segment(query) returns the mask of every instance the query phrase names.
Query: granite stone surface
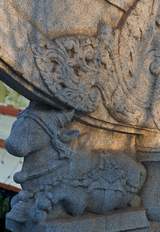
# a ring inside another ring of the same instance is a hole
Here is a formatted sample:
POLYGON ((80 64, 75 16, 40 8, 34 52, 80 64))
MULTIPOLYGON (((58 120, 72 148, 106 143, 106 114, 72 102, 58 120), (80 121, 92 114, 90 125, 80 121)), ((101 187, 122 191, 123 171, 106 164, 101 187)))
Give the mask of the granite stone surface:
POLYGON ((150 231, 150 225, 147 218, 144 210, 142 209, 136 209, 138 210, 121 211, 116 213, 112 213, 109 215, 101 216, 97 216, 93 214, 87 215, 85 215, 81 217, 62 219, 58 219, 53 221, 50 220, 38 225, 31 225, 29 221, 25 227, 19 227, 19 231, 18 229, 17 232, 22 231, 26 232, 28 231, 32 232, 36 231, 43 232, 69 232, 73 231, 80 232, 116 232, 123 231, 127 232, 131 231, 138 232, 146 232, 150 231))
POLYGON ((128 231, 159 232, 160 174, 159 170, 160 138, 160 45, 160 4, 158 0, 47 0, 0 0, 0 79, 14 89, 31 100, 30 104, 18 117, 12 128, 11 133, 6 142, 6 149, 14 156, 24 158, 22 170, 14 175, 14 180, 22 186, 22 190, 11 202, 12 208, 6 218, 7 227, 13 232, 25 231, 45 232, 67 232, 71 231, 84 232, 109 232, 128 231), (155 221, 153 225, 149 226, 149 221, 155 221))

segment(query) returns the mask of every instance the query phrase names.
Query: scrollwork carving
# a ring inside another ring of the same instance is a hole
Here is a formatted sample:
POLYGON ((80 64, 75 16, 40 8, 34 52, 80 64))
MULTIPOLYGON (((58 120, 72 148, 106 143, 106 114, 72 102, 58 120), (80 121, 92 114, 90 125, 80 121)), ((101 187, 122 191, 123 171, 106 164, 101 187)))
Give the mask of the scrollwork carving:
POLYGON ((84 111, 89 112, 95 110, 97 104, 98 92, 96 86, 96 82, 98 69, 98 53, 97 55, 98 40, 95 38, 90 38, 81 36, 81 37, 60 38, 49 42, 40 48, 33 48, 33 52, 37 66, 41 77, 44 83, 47 87, 51 94, 75 109, 80 111, 84 111))

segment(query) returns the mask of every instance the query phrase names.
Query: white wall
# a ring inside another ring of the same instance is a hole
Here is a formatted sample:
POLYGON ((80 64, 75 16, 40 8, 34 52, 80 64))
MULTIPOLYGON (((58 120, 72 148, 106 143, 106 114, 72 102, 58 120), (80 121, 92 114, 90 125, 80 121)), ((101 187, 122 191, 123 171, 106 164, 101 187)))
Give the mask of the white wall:
MULTIPOLYGON (((11 185, 18 187, 21 187, 13 181, 13 176, 16 172, 21 170, 23 159, 21 158, 14 157, 7 153, 8 152, 4 149, 0 148, 0 183, 3 183, 11 185)), ((12 124, 16 119, 15 117, 0 115, 0 138, 5 140, 8 136, 10 132, 12 124)))

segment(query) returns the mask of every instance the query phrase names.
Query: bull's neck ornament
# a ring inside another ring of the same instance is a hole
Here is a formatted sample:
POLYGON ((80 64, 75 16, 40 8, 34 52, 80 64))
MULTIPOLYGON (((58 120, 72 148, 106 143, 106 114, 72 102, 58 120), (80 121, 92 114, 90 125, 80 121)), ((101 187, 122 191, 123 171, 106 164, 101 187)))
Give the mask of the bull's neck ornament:
POLYGON ((6 148, 12 155, 24 157, 23 169, 13 177, 22 187, 22 191, 12 200, 12 210, 7 214, 6 225, 13 232, 25 231, 42 232, 68 232, 75 229, 75 224, 78 232, 156 231, 160 230, 160 187, 159 155, 160 149, 160 57, 160 18, 159 14, 160 4, 158 0, 48 0, 28 0, 24 1, 14 0, 1 0, 0 7, 1 23, 0 28, 0 79, 23 95, 31 100, 30 105, 18 117, 6 142, 6 148), (136 223, 132 218, 136 217, 136 223))

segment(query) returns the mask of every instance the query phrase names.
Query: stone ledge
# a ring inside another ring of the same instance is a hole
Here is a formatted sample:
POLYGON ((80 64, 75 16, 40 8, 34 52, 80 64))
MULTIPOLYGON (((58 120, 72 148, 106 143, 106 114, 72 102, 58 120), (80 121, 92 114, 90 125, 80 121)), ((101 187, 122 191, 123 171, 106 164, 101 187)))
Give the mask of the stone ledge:
POLYGON ((22 232, 29 232, 27 231, 34 232, 121 232, 119 231, 124 232, 122 231, 129 232, 150 232, 149 226, 150 228, 150 226, 144 210, 142 209, 139 209, 135 210, 129 210, 117 211, 116 213, 112 213, 104 216, 99 216, 92 214, 85 215, 81 217, 78 217, 66 219, 58 219, 50 221, 48 221, 42 224, 37 225, 29 223, 28 223, 24 226, 23 224, 22 226, 14 224, 11 220, 7 219, 7 228, 11 230, 11 231, 22 232))
POLYGON ((160 162, 160 151, 158 152, 138 152, 137 155, 137 160, 140 162, 160 162))

